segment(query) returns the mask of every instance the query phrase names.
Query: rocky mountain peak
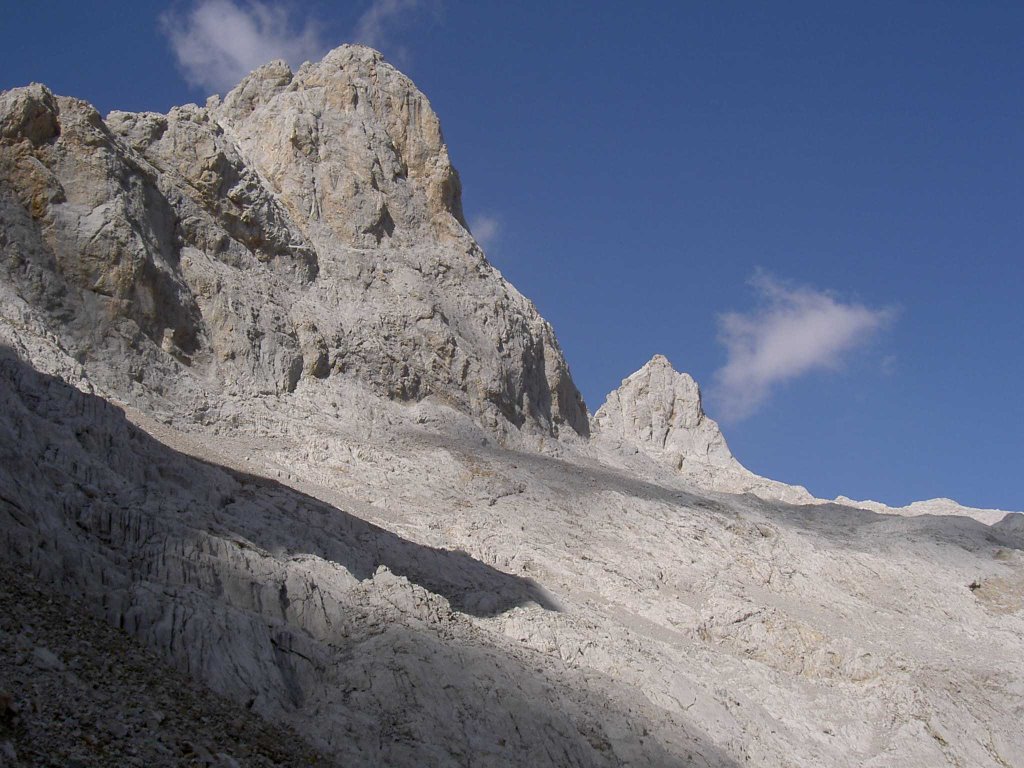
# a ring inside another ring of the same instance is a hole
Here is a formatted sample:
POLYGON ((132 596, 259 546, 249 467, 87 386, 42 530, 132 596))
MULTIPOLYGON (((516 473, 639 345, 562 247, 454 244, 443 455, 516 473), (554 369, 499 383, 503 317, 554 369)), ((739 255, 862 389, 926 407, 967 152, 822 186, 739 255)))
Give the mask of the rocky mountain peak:
POLYGON ((25 87, 0 94, 0 140, 26 139, 34 146, 38 146, 54 137, 58 131, 56 118, 57 108, 53 94, 43 85, 35 83, 25 87))
POLYGON ((374 245, 389 237, 421 238, 426 234, 460 237, 465 227, 461 204, 461 184, 449 158, 439 120, 428 101, 411 80, 387 63, 379 52, 361 45, 343 45, 328 53, 321 62, 303 65, 294 75, 284 61, 271 62, 250 74, 219 103, 213 99, 209 105, 211 114, 237 141, 239 146, 300 224, 319 224, 354 245, 374 245))
POLYGON ((609 439, 634 446, 671 462, 679 469, 688 461, 715 466, 726 466, 734 461, 718 425, 704 414, 699 386, 689 374, 677 372, 667 358, 656 354, 650 361, 623 381, 620 387, 609 395, 592 419, 592 431, 609 439))
POLYGON ((446 766, 679 766, 1023 766, 1024 514, 1002 517, 939 499, 894 510, 871 502, 816 503, 804 489, 760 478, 734 460, 693 379, 658 355, 612 392, 591 423, 550 325, 490 264, 462 222, 458 183, 435 113, 413 84, 369 48, 344 46, 294 72, 282 61, 260 68, 224 97, 159 113, 98 112, 88 103, 33 85, 0 94, 0 766, 45 764, 446 766), (231 702, 191 694, 192 683, 206 685, 231 702), (127 644, 122 630, 158 656, 127 644), (168 675, 159 658, 190 675, 168 675))
POLYGON ((662 465, 667 465, 701 486, 731 492, 749 492, 769 498, 798 502, 810 501, 811 497, 806 489, 766 479, 747 470, 733 456, 717 423, 704 413, 699 385, 689 374, 677 372, 666 357, 656 354, 648 363, 624 380, 618 389, 610 393, 591 420, 591 432, 597 442, 626 453, 640 454, 662 465))
POLYGON ((112 111, 104 120, 91 105, 33 85, 0 95, 0 285, 5 293, 0 318, 11 346, 28 349, 44 338, 56 340, 62 356, 84 366, 91 379, 126 402, 176 413, 185 420, 253 398, 295 394, 293 406, 313 410, 338 381, 403 403, 434 399, 497 433, 588 434, 587 411, 550 326, 529 302, 491 266, 463 222, 460 184, 433 109, 415 85, 370 48, 345 44, 295 72, 279 60, 257 69, 221 100, 172 108, 167 114, 112 111))

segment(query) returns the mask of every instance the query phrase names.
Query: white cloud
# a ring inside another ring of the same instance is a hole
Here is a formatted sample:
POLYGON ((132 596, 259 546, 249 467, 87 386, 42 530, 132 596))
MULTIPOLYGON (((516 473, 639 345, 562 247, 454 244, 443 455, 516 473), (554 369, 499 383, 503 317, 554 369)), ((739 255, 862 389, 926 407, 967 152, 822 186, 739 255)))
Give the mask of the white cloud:
POLYGON ((318 59, 325 51, 318 28, 311 20, 300 27, 292 22, 287 7, 253 0, 243 3, 232 0, 197 0, 187 13, 165 12, 160 20, 162 30, 167 35, 181 71, 189 84, 222 93, 232 88, 252 70, 274 59, 284 59, 294 68, 304 61, 318 59))
POLYGON ((726 346, 728 361, 716 374, 716 395, 726 419, 741 419, 753 413, 768 397, 775 386, 815 370, 838 368, 846 354, 866 341, 892 318, 895 313, 890 309, 873 309, 857 303, 843 303, 830 293, 785 284, 765 273, 757 272, 751 282, 761 298, 762 305, 747 314, 732 312, 719 316, 720 341, 726 346))
POLYGON ((386 47, 390 40, 390 32, 395 23, 423 5, 424 0, 373 0, 367 10, 361 15, 356 24, 353 34, 353 41, 379 49, 386 47))
POLYGON ((490 215, 480 215, 471 219, 469 223, 471 232, 476 240, 485 251, 494 245, 500 233, 501 227, 499 220, 495 217, 490 215))

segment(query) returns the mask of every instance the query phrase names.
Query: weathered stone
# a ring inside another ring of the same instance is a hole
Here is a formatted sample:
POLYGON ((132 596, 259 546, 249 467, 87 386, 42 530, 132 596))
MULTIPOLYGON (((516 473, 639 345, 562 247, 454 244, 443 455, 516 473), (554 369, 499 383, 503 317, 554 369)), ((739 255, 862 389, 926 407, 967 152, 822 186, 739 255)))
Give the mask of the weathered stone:
POLYGON ((675 470, 699 487, 733 493, 749 492, 770 499, 778 499, 794 503, 810 502, 814 499, 805 489, 769 480, 746 470, 732 455, 717 424, 704 413, 698 384, 687 374, 676 372, 665 356, 657 355, 639 370, 624 380, 619 388, 610 394, 592 418, 591 430, 596 440, 619 451, 639 452, 675 470))
POLYGON ((33 651, 32 660, 33 664, 40 669, 60 671, 65 668, 64 663, 53 652, 46 648, 38 647, 33 651))
POLYGON ((1006 766, 1022 762, 1020 657, 1024 654, 1024 542, 1019 514, 987 527, 957 505, 938 502, 897 515, 812 499, 803 489, 755 477, 734 460, 691 379, 657 357, 615 391, 590 424, 550 326, 488 263, 464 226, 458 184, 435 114, 412 84, 370 49, 347 45, 294 73, 280 61, 257 70, 225 98, 156 114, 99 114, 87 104, 33 86, 0 96, 0 670, 0 689, 17 692, 16 747, 28 762, 118 750, 117 764, 314 764, 303 737, 340 765, 539 766, 1006 766), (42 643, 75 672, 34 660, 42 643), (235 702, 213 701, 181 672, 235 702))
POLYGON ((141 405, 169 410, 188 420, 231 398, 294 392, 304 378, 340 376, 400 402, 435 398, 468 413, 504 439, 517 440, 520 434, 587 435, 587 412, 549 325, 490 265, 464 225, 458 180, 430 103, 407 78, 366 47, 344 46, 294 75, 279 61, 254 72, 219 104, 177 107, 166 114, 113 112, 104 122, 90 105, 32 86, 7 92, 0 102, 0 185, 0 224, 4 229, 0 273, 11 290, 39 313, 34 321, 54 330, 94 379, 141 405))
POLYGON ((54 96, 44 85, 33 84, 29 86, 0 94, 0 141, 11 142, 26 140, 34 146, 40 146, 59 135, 58 109, 54 96))

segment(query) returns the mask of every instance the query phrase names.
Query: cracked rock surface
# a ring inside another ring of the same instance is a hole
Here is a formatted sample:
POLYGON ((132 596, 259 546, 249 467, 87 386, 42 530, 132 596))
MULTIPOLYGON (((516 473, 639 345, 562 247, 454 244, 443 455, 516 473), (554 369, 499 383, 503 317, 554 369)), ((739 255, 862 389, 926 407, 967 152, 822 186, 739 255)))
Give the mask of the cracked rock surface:
POLYGON ((704 414, 698 385, 688 374, 676 372, 666 357, 657 355, 639 370, 623 380, 620 387, 608 395, 605 402, 593 416, 591 430, 597 442, 625 455, 639 453, 675 470, 691 482, 705 488, 736 493, 748 493, 794 503, 810 502, 814 499, 804 488, 784 484, 761 477, 745 469, 732 455, 716 422, 704 414))
POLYGON ((627 380, 590 419, 549 324, 488 262, 463 223, 459 186, 437 118, 413 84, 367 47, 344 46, 295 72, 276 62, 256 70, 223 99, 158 113, 100 115, 89 105, 34 84, 0 95, 0 556, 0 765, 105 764, 293 765, 318 760, 349 766, 992 766, 1024 765, 1024 516, 962 507, 943 499, 894 510, 871 502, 826 501, 744 470, 702 408, 697 384, 658 356, 627 380))
POLYGON ((5 564, 0 569, 0 766, 218 766, 291 766, 330 765, 330 760, 310 749, 294 732, 268 723, 243 706, 215 695, 185 675, 167 667, 162 659, 117 629, 91 616, 85 607, 47 588, 5 564))
POLYGON ((0 267, 4 318, 41 336, 58 326, 62 350, 84 365, 98 383, 144 407, 194 418, 248 397, 291 393, 304 380, 344 379, 385 398, 415 402, 431 397, 463 411, 509 439, 527 434, 587 436, 587 413, 549 323, 487 261, 463 222, 459 181, 427 98, 375 51, 361 46, 343 46, 294 74, 280 61, 253 72, 221 102, 173 108, 168 114, 113 112, 104 119, 85 101, 55 95, 38 83, 0 95, 0 267))

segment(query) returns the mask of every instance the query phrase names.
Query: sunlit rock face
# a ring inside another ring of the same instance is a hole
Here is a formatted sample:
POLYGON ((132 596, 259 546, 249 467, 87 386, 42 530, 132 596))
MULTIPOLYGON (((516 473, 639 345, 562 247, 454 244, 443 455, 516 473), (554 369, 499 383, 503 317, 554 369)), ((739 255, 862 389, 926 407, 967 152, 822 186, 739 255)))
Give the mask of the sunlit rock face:
POLYGON ((704 414, 698 385, 688 374, 676 372, 665 356, 657 355, 640 369, 623 381, 620 388, 611 393, 593 418, 595 434, 661 454, 679 470, 688 462, 719 467, 733 467, 735 462, 716 423, 704 414))
POLYGON ((461 211, 460 185, 435 115, 421 92, 370 48, 345 45, 294 74, 280 61, 256 70, 220 102, 174 108, 167 114, 113 112, 105 120, 87 103, 55 95, 39 84, 6 93, 0 106, 4 281, 22 305, 20 310, 62 338, 71 353, 116 391, 176 411, 206 412, 226 398, 295 392, 303 378, 344 377, 388 398, 414 403, 432 397, 472 416, 493 433, 587 436, 587 413, 549 323, 490 265, 466 228, 461 211))
POLYGON ((286 750, 292 761, 249 758, 268 751, 241 739, 258 716, 309 742, 330 763, 347 766, 848 766, 1023 766, 1024 516, 966 509, 945 499, 893 509, 870 502, 826 502, 743 469, 702 407, 698 385, 659 356, 627 378, 590 420, 548 323, 488 263, 463 222, 458 183, 434 112, 412 83, 367 47, 345 46, 294 72, 279 61, 258 69, 223 99, 157 113, 100 115, 87 104, 34 85, 0 94, 0 582, 0 762, 32 762, 44 734, 46 763, 82 763, 83 743, 120 765, 129 751, 153 765, 311 765, 308 747, 286 750), (142 711, 168 688, 160 659, 233 702, 229 717, 209 703, 142 711), (74 631, 100 618, 156 655, 122 675, 109 650, 74 631))
POLYGON ((814 500, 805 489, 772 481, 749 472, 733 457, 716 422, 704 414, 699 386, 689 374, 676 372, 666 357, 657 354, 647 364, 624 380, 619 388, 608 395, 605 402, 592 417, 591 429, 596 441, 626 453, 641 453, 673 469, 702 488, 738 493, 749 492, 763 497, 801 503, 814 500))

